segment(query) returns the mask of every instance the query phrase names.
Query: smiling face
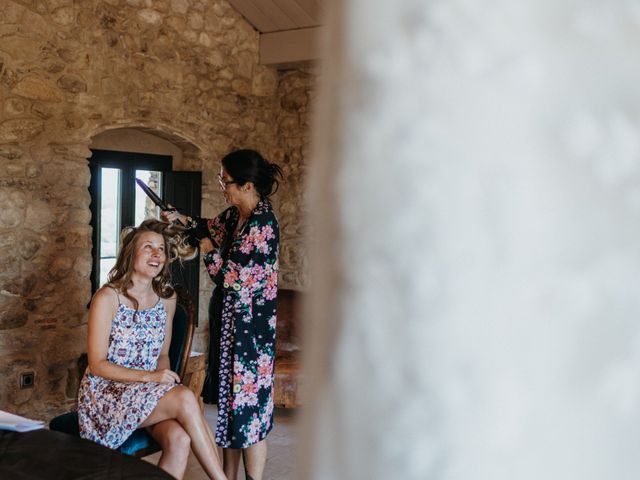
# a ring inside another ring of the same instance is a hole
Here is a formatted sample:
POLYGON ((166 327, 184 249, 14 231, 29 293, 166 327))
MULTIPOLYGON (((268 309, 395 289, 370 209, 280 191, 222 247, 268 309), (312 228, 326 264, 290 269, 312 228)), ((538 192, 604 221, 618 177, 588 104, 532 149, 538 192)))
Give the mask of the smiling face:
POLYGON ((166 247, 163 235, 153 232, 144 232, 137 238, 133 268, 136 273, 145 277, 154 278, 159 275, 162 271, 166 261, 166 247))
POLYGON ((226 202, 230 205, 238 206, 243 194, 237 183, 230 176, 222 166, 220 172, 218 176, 219 185, 226 202))

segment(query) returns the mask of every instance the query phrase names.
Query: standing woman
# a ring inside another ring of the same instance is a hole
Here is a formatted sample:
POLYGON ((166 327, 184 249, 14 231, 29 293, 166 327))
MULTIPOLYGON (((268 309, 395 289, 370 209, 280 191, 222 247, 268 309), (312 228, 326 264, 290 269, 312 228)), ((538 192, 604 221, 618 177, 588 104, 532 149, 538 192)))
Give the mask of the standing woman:
POLYGON ((223 196, 230 207, 213 219, 189 218, 174 212, 166 212, 164 217, 171 221, 178 220, 198 230, 208 230, 210 238, 204 238, 199 242, 204 262, 215 286, 210 305, 210 332, 212 341, 217 324, 220 329, 220 345, 210 345, 210 372, 215 370, 215 353, 219 348, 218 401, 218 416, 215 439, 218 445, 223 447, 224 471, 229 480, 236 480, 241 455, 243 459, 247 479, 258 480, 262 478, 267 455, 266 437, 272 428, 273 406, 272 388, 275 351, 276 302, 279 241, 278 223, 268 198, 276 190, 283 173, 278 166, 265 160, 258 152, 251 150, 237 150, 224 157, 218 179, 223 196))
POLYGON ((113 449, 117 448, 138 428, 146 427, 163 449, 158 465, 176 478, 182 478, 186 467, 190 446, 210 479, 225 480, 211 432, 194 394, 180 382, 176 373, 170 370, 168 355, 172 330, 172 320, 176 307, 176 296, 169 282, 169 264, 176 257, 171 255, 169 224, 155 220, 146 220, 139 227, 131 228, 125 233, 115 266, 109 274, 109 282, 95 293, 90 306, 88 332, 88 366, 79 389, 78 408, 80 436, 113 449))

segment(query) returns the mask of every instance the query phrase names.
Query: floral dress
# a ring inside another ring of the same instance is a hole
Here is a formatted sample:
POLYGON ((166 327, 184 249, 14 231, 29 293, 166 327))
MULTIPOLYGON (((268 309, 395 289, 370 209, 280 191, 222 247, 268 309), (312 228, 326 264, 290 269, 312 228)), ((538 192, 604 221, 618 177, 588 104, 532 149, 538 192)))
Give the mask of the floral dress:
POLYGON ((195 219, 194 223, 201 227, 205 223, 217 248, 203 257, 208 272, 216 286, 217 294, 221 294, 221 320, 218 399, 218 416, 215 436, 217 445, 226 448, 245 448, 263 440, 272 428, 273 412, 273 398, 272 391, 274 375, 277 282, 279 239, 279 227, 271 205, 268 200, 261 200, 236 236, 233 235, 240 217, 236 207, 230 207, 214 219, 195 219))
MULTIPOLYGON (((107 379, 90 373, 88 368, 80 384, 78 403, 80 436, 113 449, 118 448, 151 413, 159 401, 174 385, 151 382, 124 382, 107 379)), ((149 309, 137 311, 120 303, 112 323, 107 356, 108 361, 120 366, 137 370, 154 371, 164 342, 167 313, 160 298, 156 305, 149 309)))

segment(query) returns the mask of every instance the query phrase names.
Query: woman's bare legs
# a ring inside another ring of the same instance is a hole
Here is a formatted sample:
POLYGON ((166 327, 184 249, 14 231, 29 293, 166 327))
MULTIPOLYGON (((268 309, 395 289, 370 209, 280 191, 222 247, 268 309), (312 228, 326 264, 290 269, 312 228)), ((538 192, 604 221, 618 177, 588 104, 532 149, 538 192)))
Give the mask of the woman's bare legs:
POLYGON ((218 459, 222 458, 221 453, 223 449, 217 446, 215 440, 214 435, 210 427, 208 422, 204 416, 203 414, 202 418, 204 425, 206 431, 209 437, 211 444, 215 446, 214 447, 216 451, 216 455, 218 459))
POLYGON ((183 478, 189 456, 191 440, 188 434, 176 420, 166 420, 149 427, 150 433, 160 446, 162 451, 158 466, 179 480, 183 478))
POLYGON ((223 458, 224 472, 229 480, 236 480, 242 451, 241 449, 225 448, 223 450, 223 458))
POLYGON ((263 475, 267 456, 267 444, 265 439, 245 449, 237 449, 227 448, 223 449, 224 469, 225 474, 229 480, 236 480, 239 467, 239 462, 242 455, 246 480, 261 480, 263 475))
POLYGON ((267 444, 266 439, 244 449, 243 450, 243 459, 247 480, 262 480, 262 479, 267 457, 267 444))
POLYGON ((218 480, 226 479, 222 469, 215 445, 211 441, 210 433, 206 422, 194 394, 187 388, 183 386, 177 386, 168 392, 158 403, 153 411, 141 426, 150 426, 166 420, 175 419, 186 432, 190 438, 193 451, 196 457, 208 476, 213 479, 218 480))

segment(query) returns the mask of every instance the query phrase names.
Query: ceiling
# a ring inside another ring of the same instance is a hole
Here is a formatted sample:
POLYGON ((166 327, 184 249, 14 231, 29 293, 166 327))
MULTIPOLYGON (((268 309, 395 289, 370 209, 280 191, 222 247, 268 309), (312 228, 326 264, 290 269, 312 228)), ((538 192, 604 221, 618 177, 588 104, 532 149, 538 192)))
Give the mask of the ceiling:
POLYGON ((259 33, 268 33, 300 29, 319 26, 322 13, 321 6, 322 0, 228 0, 231 5, 250 22, 259 33))
POLYGON ((260 60, 262 64, 278 68, 294 68, 315 63, 318 59, 316 44, 316 39, 320 32, 321 20, 323 16, 323 0, 227 0, 260 34, 260 60))

